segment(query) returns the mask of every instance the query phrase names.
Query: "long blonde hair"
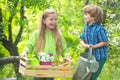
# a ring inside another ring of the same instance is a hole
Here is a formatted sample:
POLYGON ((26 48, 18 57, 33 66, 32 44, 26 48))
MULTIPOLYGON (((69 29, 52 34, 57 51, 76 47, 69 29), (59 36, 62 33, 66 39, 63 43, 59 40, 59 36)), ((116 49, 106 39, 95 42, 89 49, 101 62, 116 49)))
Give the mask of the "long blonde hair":
MULTIPOLYGON (((44 25, 43 20, 45 20, 48 16, 49 14, 53 14, 53 13, 57 14, 55 10, 51 9, 48 9, 44 11, 41 17, 41 21, 39 26, 39 30, 37 40, 36 47, 36 51, 37 53, 41 52, 44 48, 45 44, 45 34, 46 28, 47 30, 45 23, 44 25)), ((58 29, 57 24, 56 27, 53 29, 52 30, 53 36, 55 40, 56 44, 56 52, 58 55, 61 54, 62 50, 62 42, 61 35, 58 29)))

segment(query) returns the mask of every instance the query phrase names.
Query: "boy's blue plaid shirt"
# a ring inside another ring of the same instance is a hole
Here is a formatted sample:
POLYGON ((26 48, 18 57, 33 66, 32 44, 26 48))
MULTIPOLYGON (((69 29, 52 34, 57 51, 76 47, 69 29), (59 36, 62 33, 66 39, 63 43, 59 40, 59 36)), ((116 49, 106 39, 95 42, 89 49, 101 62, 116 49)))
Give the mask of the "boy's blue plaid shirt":
MULTIPOLYGON (((93 25, 89 26, 86 24, 85 23, 84 29, 80 37, 80 39, 84 40, 86 44, 90 44, 94 45, 99 43, 102 42, 107 42, 108 40, 105 28, 102 26, 98 24, 94 24, 96 23, 92 24, 93 25)), ((97 60, 106 59, 107 58, 107 54, 108 46, 104 46, 104 47, 97 48, 95 49, 93 54, 96 58, 97 60)))

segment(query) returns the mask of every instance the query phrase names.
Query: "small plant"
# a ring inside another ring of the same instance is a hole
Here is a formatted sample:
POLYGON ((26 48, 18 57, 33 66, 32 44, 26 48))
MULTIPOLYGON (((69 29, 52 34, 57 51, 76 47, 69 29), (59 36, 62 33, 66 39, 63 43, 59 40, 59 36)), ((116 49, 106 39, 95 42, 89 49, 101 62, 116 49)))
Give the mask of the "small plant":
POLYGON ((42 64, 46 64, 44 63, 48 64, 52 64, 50 63, 54 61, 54 57, 52 53, 47 54, 42 52, 41 51, 38 55, 38 57, 41 65, 42 64))

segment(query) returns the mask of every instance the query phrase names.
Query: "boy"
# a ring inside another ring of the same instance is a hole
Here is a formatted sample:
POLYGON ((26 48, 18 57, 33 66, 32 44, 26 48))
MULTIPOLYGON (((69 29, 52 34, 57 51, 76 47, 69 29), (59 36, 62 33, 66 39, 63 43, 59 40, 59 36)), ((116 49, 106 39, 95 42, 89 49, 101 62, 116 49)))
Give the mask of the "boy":
POLYGON ((92 74, 91 79, 89 80, 97 80, 97 78, 99 75, 103 67, 107 57, 107 51, 108 47, 107 45, 108 39, 106 34, 106 30, 105 29, 101 24, 103 20, 103 11, 101 7, 94 5, 88 5, 84 7, 84 20, 86 24, 85 23, 84 29, 80 37, 81 41, 80 42, 81 44, 86 50, 90 48, 90 45, 92 45, 93 50, 93 54, 98 62, 99 62, 99 68, 97 72, 93 73, 92 74))

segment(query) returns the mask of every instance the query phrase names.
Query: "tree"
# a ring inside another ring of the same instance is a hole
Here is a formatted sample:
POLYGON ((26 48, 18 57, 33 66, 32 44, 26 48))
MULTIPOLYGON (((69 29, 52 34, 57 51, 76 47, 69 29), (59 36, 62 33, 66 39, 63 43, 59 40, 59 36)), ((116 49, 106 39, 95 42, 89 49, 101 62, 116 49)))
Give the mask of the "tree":
MULTIPOLYGON (((18 56, 18 50, 17 45, 20 39, 22 32, 22 26, 20 26, 20 29, 17 37, 16 38, 15 42, 13 42, 12 33, 12 22, 13 18, 16 14, 17 12, 12 13, 15 9, 16 11, 16 8, 18 4, 19 0, 16 0, 13 5, 12 7, 11 5, 11 9, 10 13, 11 13, 8 20, 8 26, 7 24, 8 30, 8 35, 9 35, 7 40, 7 38, 6 33, 5 35, 3 31, 5 31, 3 29, 5 28, 2 28, 6 26, 2 25, 3 21, 2 9, 0 7, 0 14, 1 16, 0 18, 0 22, 1 26, 0 24, 1 30, 0 34, 2 34, 0 37, 0 39, 2 43, 3 46, 9 51, 11 56, 18 56)), ((18 63, 16 64, 14 64, 15 69, 17 69, 18 65, 18 63)), ((21 14, 25 14, 24 13, 24 11, 21 11, 21 14)), ((25 16, 23 15, 24 16, 21 15, 21 19, 22 18, 25 16)), ((16 73, 18 73, 18 70, 15 70, 16 73)))
MULTIPOLYGON (((38 5, 38 4, 43 3, 45 2, 43 1, 37 0, 33 1, 35 0, 27 0, 29 1, 25 0, 27 1, 23 0, 2 0, 0 4, 1 5, 0 8, 0 40, 1 44, 5 47, 3 48, 6 48, 10 54, 10 56, 19 56, 18 49, 18 47, 17 46, 20 41, 22 33, 23 33, 24 26, 27 25, 24 23, 27 23, 27 18, 24 14, 25 12, 24 8, 26 7, 30 8, 32 5, 32 7, 36 7, 36 3, 38 7, 38 5), (17 35, 13 38, 14 34, 13 36, 13 29, 11 28, 15 27, 14 22, 13 20, 16 19, 16 16, 18 20, 16 20, 20 22, 18 22, 19 24, 19 30, 17 35), (7 18, 8 18, 6 22, 5 20, 5 16, 6 17, 4 14, 6 14, 8 15, 7 18), (4 8, 5 7, 8 7, 4 9, 6 10, 4 11, 8 12, 6 13, 4 13, 3 14, 4 8), (8 35, 4 32, 6 29, 7 28, 8 32, 7 30, 8 35), (16 14, 20 14, 19 16, 16 14), (4 4, 5 6, 3 7, 4 4), (5 3, 6 2, 8 3, 5 3), (8 13, 10 13, 8 14, 7 13, 8 13)), ((4 63, 1 63, 1 65, 5 63, 12 62, 13 60, 18 60, 16 59, 11 60, 13 59, 10 58, 16 58, 14 57, 9 58, 8 56, 8 60, 7 58, 0 59, 0 60, 4 62, 4 63)), ((15 62, 17 63, 14 63, 14 65, 15 73, 18 74, 18 69, 19 65, 18 61, 15 62)), ((45 3, 44 5, 40 5, 43 7, 46 6, 45 3)), ((42 7, 39 7, 39 9, 40 8, 42 7)))

